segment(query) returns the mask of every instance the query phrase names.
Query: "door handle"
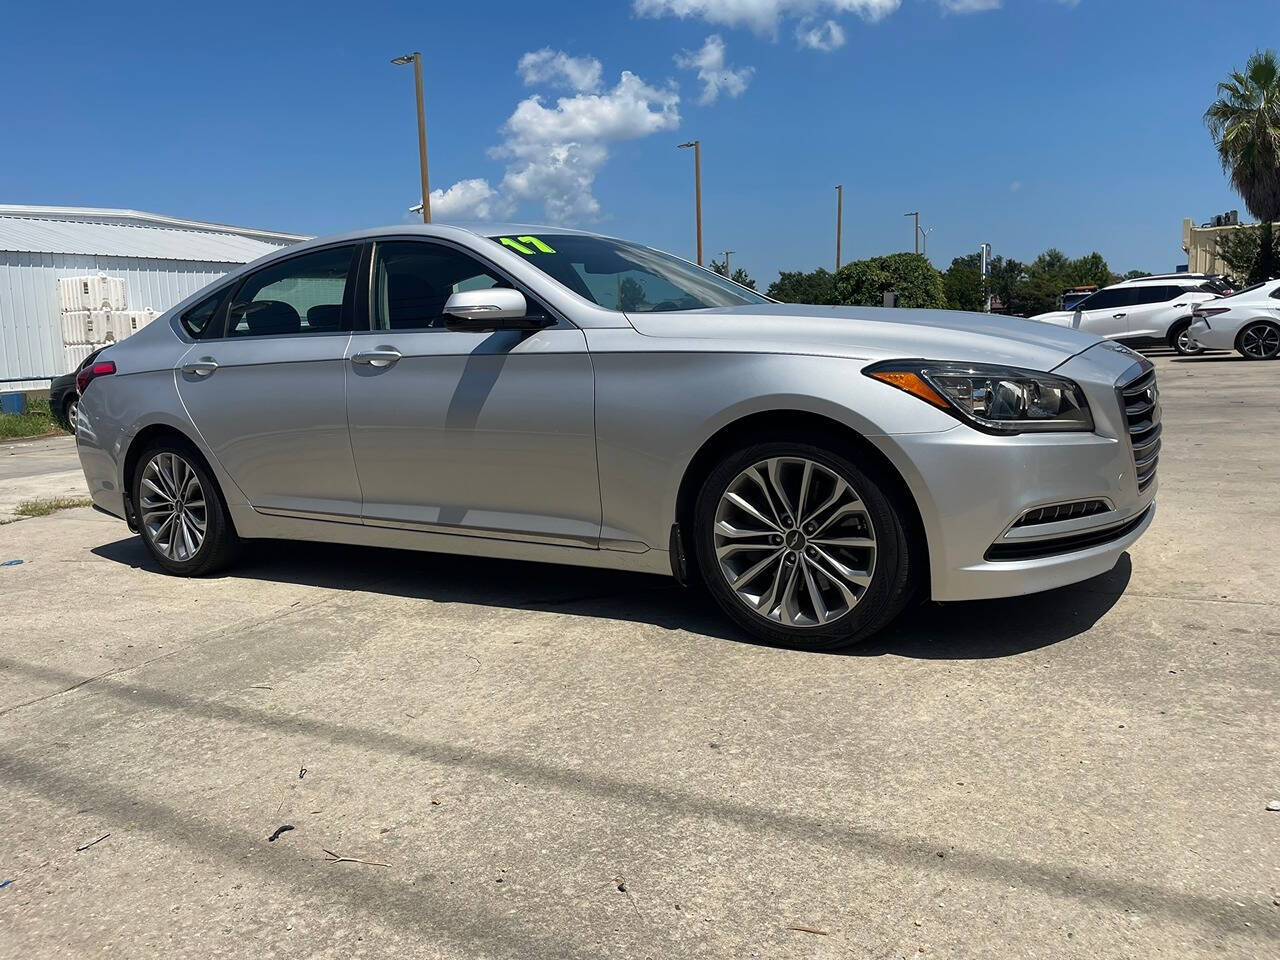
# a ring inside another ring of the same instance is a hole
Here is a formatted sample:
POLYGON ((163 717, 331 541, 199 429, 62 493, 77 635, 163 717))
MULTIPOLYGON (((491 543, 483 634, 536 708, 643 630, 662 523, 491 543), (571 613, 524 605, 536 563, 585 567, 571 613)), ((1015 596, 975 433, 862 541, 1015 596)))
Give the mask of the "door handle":
POLYGON ((182 373, 203 377, 207 377, 213 373, 218 369, 218 363, 211 359, 204 359, 185 364, 181 367, 182 373))
POLYGON ((351 357, 351 361, 356 364, 367 365, 378 367, 389 367, 403 357, 401 353, 393 348, 380 348, 355 353, 351 357))
POLYGON ((1125 317, 1128 315, 1125 313, 1118 313, 1113 315, 1113 319, 1120 319, 1125 317))

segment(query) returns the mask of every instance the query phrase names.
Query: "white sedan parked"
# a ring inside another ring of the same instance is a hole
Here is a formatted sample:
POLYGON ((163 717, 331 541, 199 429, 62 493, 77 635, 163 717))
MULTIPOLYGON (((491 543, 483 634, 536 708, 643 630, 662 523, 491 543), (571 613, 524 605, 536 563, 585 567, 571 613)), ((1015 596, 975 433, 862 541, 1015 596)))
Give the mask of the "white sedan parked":
POLYGON ((1196 306, 1189 334, 1202 348, 1235 350, 1250 360, 1273 360, 1280 356, 1280 279, 1251 286, 1232 296, 1196 306))

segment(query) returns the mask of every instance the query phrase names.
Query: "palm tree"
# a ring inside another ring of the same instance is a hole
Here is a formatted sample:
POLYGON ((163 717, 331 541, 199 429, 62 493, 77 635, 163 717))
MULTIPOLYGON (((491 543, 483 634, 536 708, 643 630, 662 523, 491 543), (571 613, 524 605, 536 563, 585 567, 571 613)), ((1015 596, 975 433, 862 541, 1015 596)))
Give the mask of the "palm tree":
POLYGON ((1261 222, 1260 255, 1254 271, 1264 279, 1276 273, 1271 223, 1280 219, 1280 64, 1274 51, 1257 51, 1250 57, 1243 72, 1234 70, 1225 82, 1218 84, 1218 98, 1204 113, 1204 120, 1216 144, 1223 167, 1248 209, 1261 222))

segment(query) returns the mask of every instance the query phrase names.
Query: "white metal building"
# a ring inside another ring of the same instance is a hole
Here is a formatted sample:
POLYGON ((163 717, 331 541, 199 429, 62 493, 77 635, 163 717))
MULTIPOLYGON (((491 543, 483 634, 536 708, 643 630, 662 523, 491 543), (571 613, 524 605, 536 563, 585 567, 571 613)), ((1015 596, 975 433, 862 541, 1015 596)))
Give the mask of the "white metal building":
POLYGON ((0 204, 0 392, 46 388, 50 378, 66 373, 60 321, 58 279, 103 273, 124 279, 128 309, 165 310, 233 268, 305 237, 293 234, 178 219, 131 210, 15 205, 0 204))

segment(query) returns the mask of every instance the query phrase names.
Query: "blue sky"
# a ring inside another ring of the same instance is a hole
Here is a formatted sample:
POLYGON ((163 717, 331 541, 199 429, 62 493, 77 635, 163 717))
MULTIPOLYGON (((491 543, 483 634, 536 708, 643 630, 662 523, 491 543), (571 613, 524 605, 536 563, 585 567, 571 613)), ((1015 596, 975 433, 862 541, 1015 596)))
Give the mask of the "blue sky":
POLYGON ((1280 33, 1277 0, 1236 0, 1221 7, 1198 0, 549 0, 340 4, 317 0, 305 4, 15 4, 6 12, 6 53, 0 64, 5 106, 0 202, 129 207, 187 217, 317 234, 402 221, 418 194, 412 71, 387 61, 416 47, 424 53, 432 186, 443 191, 463 181, 439 206, 461 218, 480 213, 598 228, 693 256, 692 156, 675 145, 694 136, 703 142, 705 252, 734 249, 734 260, 766 284, 779 270, 833 265, 835 183, 845 184, 845 260, 912 248, 910 209, 931 229, 927 252, 939 266, 989 240, 997 253, 1025 260, 1053 245, 1074 256, 1099 249, 1115 269, 1171 270, 1181 259, 1180 224, 1243 205, 1227 184, 1200 118, 1220 78, 1280 33))

